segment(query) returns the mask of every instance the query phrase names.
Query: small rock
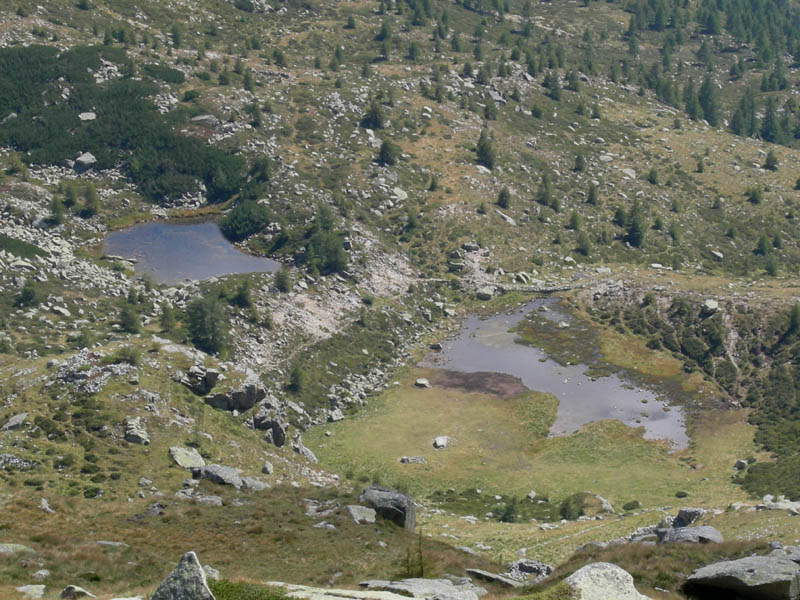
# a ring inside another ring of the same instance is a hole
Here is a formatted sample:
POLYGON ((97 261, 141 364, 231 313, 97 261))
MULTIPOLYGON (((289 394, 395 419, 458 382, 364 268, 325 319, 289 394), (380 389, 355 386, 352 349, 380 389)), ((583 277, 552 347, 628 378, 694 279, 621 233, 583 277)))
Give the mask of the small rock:
POLYGON ((713 299, 708 299, 703 302, 702 312, 707 315, 715 314, 719 309, 719 305, 717 301, 713 299))
POLYGON ((21 593, 25 599, 38 599, 43 598, 46 586, 39 584, 37 585, 28 585, 16 587, 16 591, 21 593))
POLYGON ((347 505, 345 508, 349 516, 358 524, 370 524, 375 523, 376 511, 371 508, 358 505, 347 505))
POLYGON ((220 496, 212 495, 205 495, 201 496, 197 496, 195 501, 199 504, 206 506, 220 507, 223 506, 222 498, 220 496))
POLYGON ((196 468, 201 468, 205 466, 205 461, 196 449, 192 448, 176 447, 170 447, 169 454, 175 463, 182 468, 189 470, 196 468))
POLYGON ((34 550, 26 546, 21 544, 9 543, 0 543, 0 555, 4 555, 13 554, 21 552, 27 552, 34 553, 34 550))
POLYGON ((262 491, 270 488, 269 484, 257 478, 253 477, 243 477, 242 480, 245 489, 248 489, 254 491, 262 491))
POLYGON ((18 429, 22 427, 25 423, 28 417, 28 412, 23 412, 25 413, 20 413, 13 416, 1 427, 0 426, 0 431, 10 431, 18 429))
POLYGON ((476 293, 476 297, 480 300, 489 300, 493 298, 496 292, 496 288, 492 286, 484 286, 479 288, 476 293))
POLYGON ((68 585, 60 592, 59 598, 64 599, 71 600, 81 598, 96 598, 96 596, 84 589, 78 586, 72 585, 68 585))
POLYGON ((449 440, 449 436, 437 436, 433 442, 433 447, 436 449, 442 449, 447 447, 449 440))
POLYGON ((415 380, 415 385, 416 387, 425 388, 429 388, 432 386, 431 385, 428 379, 424 378, 419 378, 415 380))
POLYGON ((78 156, 75 160, 76 165, 86 168, 91 166, 97 162, 97 160, 90 152, 86 152, 78 156))
POLYGON ((221 485, 230 485, 239 490, 244 484, 237 469, 217 464, 212 464, 198 469, 201 477, 208 480, 221 485))

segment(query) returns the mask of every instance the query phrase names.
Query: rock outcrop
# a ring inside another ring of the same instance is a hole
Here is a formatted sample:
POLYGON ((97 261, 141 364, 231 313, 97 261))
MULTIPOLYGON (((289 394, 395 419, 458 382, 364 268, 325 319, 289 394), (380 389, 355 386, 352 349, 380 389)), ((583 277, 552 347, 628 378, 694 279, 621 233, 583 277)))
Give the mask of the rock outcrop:
POLYGON ((0 426, 0 431, 12 431, 20 428, 27 422, 28 418, 28 413, 24 412, 12 416, 1 428, 0 426))
POLYGON ((680 509, 672 524, 672 528, 678 528, 690 526, 705 514, 707 510, 700 508, 690 508, 686 507, 680 509))
POLYGON ((215 408, 231 411, 236 410, 241 412, 249 409, 267 397, 267 391, 254 374, 249 374, 246 380, 237 388, 213 394, 206 397, 205 402, 215 408))
POLYGON ((657 534, 659 538, 659 543, 687 542, 704 544, 711 543, 723 543, 723 537, 718 530, 710 526, 699 526, 697 527, 686 527, 674 528, 663 530, 657 530, 657 534))
POLYGON ((467 575, 483 581, 487 581, 493 583, 506 587, 513 588, 519 588, 523 587, 524 583, 518 580, 510 578, 507 575, 494 573, 479 569, 469 568, 466 571, 467 575))
POLYGON ((392 521, 400 526, 412 531, 415 527, 416 507, 413 500, 408 496, 394 490, 377 486, 371 486, 366 488, 358 500, 369 505, 380 515, 384 518, 392 521))
POLYGON ((124 423, 124 437, 127 442, 136 444, 147 445, 150 443, 150 438, 144 426, 142 425, 140 417, 126 417, 124 423))
POLYGON ((183 555, 178 564, 159 586, 150 600, 216 600, 207 583, 206 574, 195 553, 191 551, 183 555))
POLYGON ((205 467, 205 461, 196 449, 192 448, 187 448, 174 446, 169 449, 170 456, 179 467, 189 470, 205 467))
POLYGON ((509 578, 529 584, 533 583, 550 575, 553 571, 553 566, 538 560, 523 558, 515 561, 509 564, 505 576, 509 578))
POLYGON ((448 579, 409 578, 397 581, 389 581, 375 580, 363 581, 358 585, 371 591, 382 591, 400 595, 405 597, 448 600, 476 600, 487 592, 483 588, 473 585, 467 578, 461 583, 455 583, 448 579))
POLYGON ((277 447, 281 447, 286 443, 288 424, 280 412, 276 407, 276 402, 271 402, 267 401, 259 407, 252 419, 253 427, 257 430, 266 431, 265 440, 277 447))
POLYGON ((302 456, 311 463, 316 464, 318 460, 312 451, 303 444, 300 434, 297 434, 292 442, 291 446, 294 451, 302 456))
POLYGON ((234 468, 216 464, 211 464, 192 471, 196 474, 205 479, 221 485, 230 485, 239 490, 244 484, 238 470, 234 468))

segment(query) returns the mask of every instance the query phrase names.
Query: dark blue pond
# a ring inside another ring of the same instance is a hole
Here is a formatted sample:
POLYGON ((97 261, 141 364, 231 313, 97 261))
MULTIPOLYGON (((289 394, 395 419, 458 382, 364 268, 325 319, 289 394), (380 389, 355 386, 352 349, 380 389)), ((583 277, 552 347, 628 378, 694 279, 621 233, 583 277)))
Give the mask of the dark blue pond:
POLYGON ((150 275, 158 283, 172 284, 193 280, 205 280, 213 277, 239 273, 262 272, 273 272, 280 268, 280 263, 267 258, 257 257, 243 253, 225 239, 216 223, 212 222, 153 222, 133 226, 126 229, 109 233, 103 245, 103 252, 108 255, 134 259, 137 273, 150 275))

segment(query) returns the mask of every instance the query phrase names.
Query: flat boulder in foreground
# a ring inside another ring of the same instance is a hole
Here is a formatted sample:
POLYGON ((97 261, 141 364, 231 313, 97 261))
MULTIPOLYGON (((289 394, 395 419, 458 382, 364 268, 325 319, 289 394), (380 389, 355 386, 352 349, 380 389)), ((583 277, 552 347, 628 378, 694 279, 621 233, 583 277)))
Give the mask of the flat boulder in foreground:
POLYGON ((800 565, 788 558, 777 556, 755 556, 729 561, 724 561, 705 566, 692 573, 685 584, 684 590, 701 599, 711 599, 727 597, 734 595, 743 599, 764 600, 797 600, 800 596, 800 565))
POLYGON ((625 570, 614 564, 601 562, 587 565, 576 571, 564 581, 579 595, 580 600, 649 600, 648 597, 638 592, 634 586, 633 577, 625 570))

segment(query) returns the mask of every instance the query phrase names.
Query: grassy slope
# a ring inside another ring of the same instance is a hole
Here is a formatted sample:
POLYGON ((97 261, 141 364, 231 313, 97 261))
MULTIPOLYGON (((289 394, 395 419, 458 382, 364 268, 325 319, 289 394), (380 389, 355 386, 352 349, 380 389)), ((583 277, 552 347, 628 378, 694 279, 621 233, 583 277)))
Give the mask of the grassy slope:
MULTIPOLYGON (((490 124, 504 170, 491 176, 476 172, 472 147, 484 122, 478 115, 460 110, 455 102, 437 103, 406 92, 391 111, 392 120, 407 125, 408 132, 388 131, 409 156, 396 170, 399 185, 411 192, 409 207, 424 214, 422 227, 406 243, 395 236, 405 222, 407 205, 378 218, 369 215, 369 205, 356 202, 353 211, 373 226, 388 230, 382 242, 405 249, 428 274, 443 275, 446 253, 471 238, 493 248, 488 264, 510 270, 539 268, 548 273, 571 275, 560 259, 571 252, 575 235, 563 228, 571 210, 579 211, 592 237, 608 226, 615 207, 641 192, 647 200, 650 216, 679 221, 682 245, 674 245, 664 232, 649 232, 645 252, 628 249, 619 240, 607 248, 596 245, 594 262, 669 263, 673 254, 722 276, 763 266, 750 252, 760 231, 782 231, 789 242, 777 253, 786 265, 796 260, 795 230, 783 216, 794 204, 792 188, 798 152, 777 147, 782 167, 775 173, 753 168, 766 144, 754 144, 686 121, 675 131, 673 112, 600 79, 584 88, 583 97, 599 96, 603 119, 597 122, 574 114, 578 96, 568 92, 560 105, 548 100, 537 85, 526 91, 521 107, 543 105, 545 116, 539 121, 513 111, 514 103, 490 124), (557 194, 564 197, 562 214, 543 211, 545 220, 510 229, 493 211, 481 217, 475 211, 482 201, 492 203, 502 185, 509 185, 514 193, 510 214, 518 220, 537 206, 532 201, 541 172, 558 170, 557 194), (602 207, 590 207, 572 192, 585 189, 592 178, 601 180, 602 207), (752 183, 769 186, 766 203, 754 207, 742 199, 742 191, 752 183), (639 177, 633 182, 601 164, 600 153, 615 154, 614 167, 634 167, 639 177), (578 149, 587 152, 588 171, 582 174, 569 173, 578 149), (651 164, 657 165, 665 184, 653 187, 642 179, 651 164), (428 126, 417 116, 423 104, 434 106, 435 119, 428 126), (721 265, 709 258, 709 245, 722 248, 727 258, 721 265), (440 174, 439 191, 425 192, 430 172, 440 174), (704 173, 693 173, 697 157, 710 149, 704 173), (735 223, 740 235, 735 241, 723 237, 728 224, 735 223), (709 208, 717 195, 724 196, 723 210, 709 208), (538 138, 535 151, 523 145, 531 137, 538 138), (670 209, 675 197, 683 204, 680 213, 670 209), (559 246, 551 242, 559 232, 566 240, 559 246), (599 135, 606 139, 604 146, 589 143, 599 135), (437 212, 441 207, 453 208, 446 218, 437 212), (732 159, 745 169, 736 173, 732 159)), ((714 504, 741 496, 728 480, 731 461, 752 451, 752 434, 741 413, 695 417, 693 446, 686 455, 669 456, 659 447, 605 422, 563 440, 538 441, 521 419, 495 400, 472 395, 410 388, 413 374, 406 374, 399 389, 393 389, 356 421, 327 426, 334 436, 323 440, 321 432, 308 437, 322 458, 359 478, 380 479, 426 493, 449 484, 523 494, 530 487, 555 496, 586 488, 622 502, 634 496, 651 506, 662 503, 678 489, 688 489, 693 504, 714 504), (429 442, 445 422, 458 423, 453 447, 434 455, 429 442), (426 468, 396 464, 398 455, 426 454, 431 460, 426 468), (374 456, 363 458, 363 444, 374 450, 374 456), (507 472, 520 473, 520 480, 508 481, 507 472), (475 452, 484 457, 486 464, 473 463, 475 452)), ((433 58, 427 50, 427 30, 399 33, 391 62, 374 65, 372 80, 359 79, 360 65, 376 55, 372 38, 380 21, 369 2, 340 6, 316 4, 309 15, 293 5, 284 19, 245 15, 222 3, 197 3, 185 9, 153 2, 143 7, 150 21, 141 27, 151 34, 164 33, 189 10, 202 22, 213 18, 220 31, 214 36, 191 31, 187 45, 209 44, 230 66, 244 38, 258 32, 270 50, 279 46, 287 53, 292 76, 287 83, 267 83, 256 89, 259 101, 270 99, 282 123, 266 128, 263 138, 275 137, 284 160, 300 159, 303 180, 321 186, 310 152, 345 152, 351 185, 364 185, 373 178, 372 149, 359 142, 343 142, 352 133, 355 117, 335 128, 342 137, 326 146, 281 129, 309 114, 323 130, 329 117, 317 100, 336 88, 346 100, 359 100, 362 91, 387 86, 393 78, 428 75, 433 58), (345 43, 348 60, 338 75, 311 68, 314 53, 326 63, 336 43, 345 43), (406 42, 413 38, 426 44, 423 65, 410 65, 401 60, 406 42), (355 34, 340 28, 348 11, 357 17, 355 34), (333 87, 337 76, 345 81, 341 89, 333 87)), ((595 2, 588 8, 554 3, 537 5, 535 16, 577 38, 585 26, 612 33, 596 52, 602 66, 625 51, 619 36, 628 17, 618 6, 595 2)), ((67 2, 49 1, 37 23, 63 38, 100 41, 103 29, 135 16, 127 2, 96 2, 100 6, 88 15, 67 2), (99 23, 99 37, 90 33, 89 20, 99 23)), ((164 451, 173 434, 164 431, 148 450, 133 447, 125 454, 131 472, 107 486, 109 497, 125 498, 143 465, 155 464, 157 486, 174 485, 180 476, 167 471, 164 451)), ((207 417, 215 440, 208 451, 221 460, 231 440, 245 445, 239 465, 254 468, 261 447, 234 423, 207 417)), ((624 338, 603 337, 605 356, 626 366, 671 371, 674 365, 648 360, 624 338)), ((193 77, 180 89, 196 88, 202 91, 202 108, 222 114, 241 90, 211 85, 193 77)), ((481 17, 451 6, 452 24, 467 38, 481 17)), ((139 60, 194 58, 194 52, 184 48, 168 58, 163 45, 156 50, 132 47, 139 60)), ((491 523, 475 539, 525 537, 529 531, 491 523)), ((658 36, 644 36, 641 62, 657 60, 658 36)), ((698 78, 703 70, 692 65, 692 41, 676 54, 698 78)), ((33 22, 8 15, 5 27, 27 32, 33 22)), ((254 68, 277 69, 255 51, 245 61, 254 68)), ((167 370, 142 385, 167 390, 167 370)), ((290 208, 311 208, 311 195, 293 196, 290 208)), ((562 557, 571 545, 552 543, 554 536, 541 542, 559 549, 548 556, 562 557)), ((445 54, 460 70, 472 46, 465 43, 467 50, 459 55, 445 54)), ((627 522, 586 534, 585 539, 629 527, 627 522)), ((44 488, 63 492, 65 483, 48 475, 44 488)), ((176 391, 177 406, 192 415, 190 401, 176 391)), ((118 422, 126 411, 111 401, 111 413, 118 422)), ((531 399, 520 398, 508 402, 522 412, 531 399)), ((487 41, 487 52, 495 59, 502 49, 487 41)), ((192 68, 199 72, 210 68, 208 57, 192 68)), ((551 408, 536 412, 536 422, 546 420, 551 408)), ((234 142, 243 144, 251 133, 237 135, 234 142)), ((37 442, 27 449, 32 455, 42 450, 37 442)), ((118 384, 112 391, 127 392, 126 384, 118 384)), ((718 66, 719 75, 727 68, 726 58, 718 66)), ((165 536, 186 531, 163 529, 165 536)), ((113 532, 118 519, 105 522, 113 532)), ((492 39, 499 30, 491 23, 492 39)), ((54 443, 56 452, 68 450, 54 443)), ((183 430, 174 439, 187 438, 183 430)))
MULTIPOLYGON (((739 488, 730 484, 730 468, 736 458, 752 446, 752 429, 743 424, 743 415, 732 413, 699 421, 691 450, 670 454, 659 443, 643 440, 640 432, 611 421, 591 424, 571 436, 545 439, 532 433, 527 414, 508 409, 509 401, 485 395, 435 388, 424 390, 411 386, 416 376, 425 375, 425 370, 411 373, 373 405, 354 419, 312 430, 306 440, 324 463, 354 478, 366 477, 404 486, 416 494, 429 496, 434 491, 454 487, 459 490, 479 488, 490 494, 524 495, 529 490, 558 499, 585 489, 609 498, 616 506, 636 498, 648 506, 659 506, 679 490, 688 490, 693 503, 718 506, 742 497, 739 488), (436 435, 453 435, 454 443, 445 450, 435 451, 431 444, 436 435), (421 455, 427 458, 427 465, 405 465, 398 463, 399 456, 421 455), (698 469, 690 468, 689 462, 703 465, 698 469), (727 443, 717 443, 718 436, 727 443), (332 432, 329 438, 322 430, 332 432)), ((554 415, 551 408, 537 419, 554 415)), ((516 401, 531 402, 524 397, 516 401)))
MULTIPOLYGON (((243 505, 218 508, 177 502, 170 498, 92 503, 49 495, 55 515, 45 515, 38 508, 38 496, 23 493, 13 498, 3 497, 4 516, 0 520, 1 539, 29 545, 37 553, 0 558, 0 594, 13 593, 12 587, 29 583, 31 572, 45 567, 53 574, 44 582, 55 591, 72 582, 99 594, 131 595, 151 592, 187 549, 195 550, 202 563, 218 568, 224 578, 257 581, 280 581, 326 586, 332 576, 339 586, 352 586, 364 578, 390 578, 404 575, 407 550, 415 551, 418 538, 386 521, 371 526, 354 524, 340 506, 357 500, 352 495, 312 488, 283 486, 262 493, 245 495, 243 505), (334 514, 323 517, 306 517, 304 498, 333 501, 334 514), (146 507, 156 500, 165 505, 163 516, 144 516, 146 507), (98 546, 98 540, 125 542, 129 547, 98 546), (316 529, 311 526, 323 520, 335 525, 337 530, 316 529)), ((487 560, 469 556, 436 541, 423 541, 423 554, 431 572, 460 572, 467 566, 495 567, 487 560)), ((202 484, 206 492, 221 493, 227 504, 235 495, 212 484, 202 484)))

